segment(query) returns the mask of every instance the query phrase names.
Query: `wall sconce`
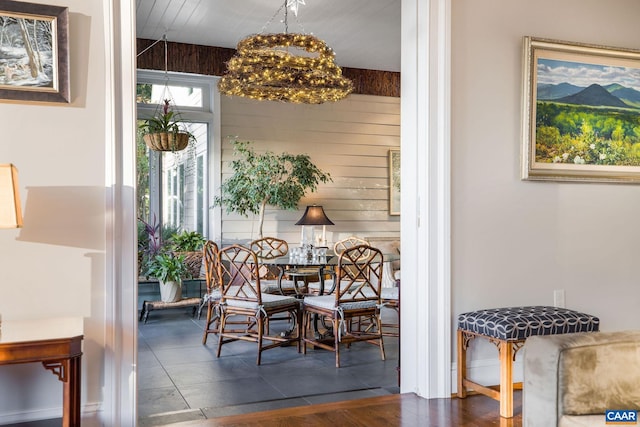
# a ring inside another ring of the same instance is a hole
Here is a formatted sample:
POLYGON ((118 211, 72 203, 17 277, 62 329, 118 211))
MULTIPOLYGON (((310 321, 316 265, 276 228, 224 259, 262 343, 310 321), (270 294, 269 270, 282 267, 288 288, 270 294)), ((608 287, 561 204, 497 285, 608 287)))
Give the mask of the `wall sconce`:
POLYGON ((12 164, 0 164, 0 228, 17 228, 22 227, 22 217, 18 186, 18 173, 16 167, 12 164))
POLYGON ((312 205, 314 206, 307 206, 306 210, 302 217, 295 225, 302 225, 301 238, 301 244, 304 244, 304 226, 308 225, 312 226, 312 245, 315 237, 314 234, 314 230, 313 226, 318 225, 322 225, 323 227, 321 243, 322 246, 326 246, 326 225, 335 225, 326 215, 322 206, 312 205))

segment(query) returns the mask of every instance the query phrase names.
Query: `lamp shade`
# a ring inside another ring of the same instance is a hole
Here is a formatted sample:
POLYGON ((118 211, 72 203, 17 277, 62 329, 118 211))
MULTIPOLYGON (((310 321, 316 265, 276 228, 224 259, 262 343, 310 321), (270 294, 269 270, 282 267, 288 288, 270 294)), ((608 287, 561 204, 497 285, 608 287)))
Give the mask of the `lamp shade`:
POLYGON ((299 221, 294 224, 296 225, 335 225, 326 215, 324 211, 322 206, 312 205, 314 206, 307 206, 305 212, 299 221))
POLYGON ((13 164, 0 164, 0 228, 17 228, 22 226, 22 220, 21 207, 18 189, 18 181, 17 170, 13 164))

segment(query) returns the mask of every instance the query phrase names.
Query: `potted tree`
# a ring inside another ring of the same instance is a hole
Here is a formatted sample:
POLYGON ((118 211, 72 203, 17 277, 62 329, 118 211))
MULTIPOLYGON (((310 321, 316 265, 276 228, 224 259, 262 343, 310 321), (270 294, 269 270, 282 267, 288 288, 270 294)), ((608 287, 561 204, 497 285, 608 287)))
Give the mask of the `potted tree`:
POLYGON ((249 213, 259 214, 259 237, 263 238, 263 227, 265 208, 267 204, 283 209, 295 210, 300 200, 308 190, 315 191, 320 182, 325 183, 331 180, 330 174, 325 173, 312 163, 309 156, 302 154, 294 155, 286 153, 277 154, 268 151, 262 154, 255 153, 249 141, 235 141, 234 146, 234 153, 238 158, 231 162, 231 167, 235 173, 221 185, 221 196, 214 198, 214 205, 226 206, 226 212, 236 212, 247 217, 249 213))
POLYGON ((170 99, 164 99, 160 114, 145 120, 139 127, 143 132, 143 139, 148 147, 153 150, 160 151, 179 151, 185 149, 193 135, 187 131, 179 113, 170 109, 170 99))
POLYGON ((172 302, 179 301, 182 297, 182 278, 188 274, 187 268, 184 262, 184 257, 180 255, 176 255, 170 252, 164 252, 156 255, 149 261, 147 274, 152 277, 158 279, 160 287, 160 294, 162 302, 172 302))
POLYGON ((203 256, 202 249, 206 240, 203 235, 195 231, 184 231, 175 233, 171 236, 169 244, 175 255, 179 255, 183 257, 187 270, 189 276, 193 278, 200 277, 203 256))

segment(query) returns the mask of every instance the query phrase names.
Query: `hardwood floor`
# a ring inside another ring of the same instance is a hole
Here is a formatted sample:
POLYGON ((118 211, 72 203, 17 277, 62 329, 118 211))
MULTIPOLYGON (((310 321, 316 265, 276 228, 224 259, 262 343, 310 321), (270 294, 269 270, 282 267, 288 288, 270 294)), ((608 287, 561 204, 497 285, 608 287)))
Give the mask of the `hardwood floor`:
POLYGON ((514 394, 514 418, 508 419, 499 417, 498 402, 482 395, 475 395, 462 399, 422 399, 413 394, 392 395, 363 399, 275 410, 172 424, 173 427, 296 427, 300 426, 311 427, 320 426, 386 427, 390 426, 409 427, 482 427, 487 426, 522 427, 521 404, 521 391, 514 394))

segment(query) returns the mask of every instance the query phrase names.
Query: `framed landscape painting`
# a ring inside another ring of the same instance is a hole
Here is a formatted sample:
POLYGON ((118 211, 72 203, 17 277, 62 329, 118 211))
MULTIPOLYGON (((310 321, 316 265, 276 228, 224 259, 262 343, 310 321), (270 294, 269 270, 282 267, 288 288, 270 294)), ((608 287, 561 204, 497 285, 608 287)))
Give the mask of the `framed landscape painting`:
POLYGON ((521 173, 522 179, 537 180, 615 182, 640 182, 640 50, 617 48, 524 37, 524 71, 522 129, 523 144, 522 149, 521 173))
POLYGON ((400 166, 400 150, 396 149, 391 149, 389 152, 389 215, 400 215, 400 175, 401 171, 400 166))
POLYGON ((68 17, 68 8, 6 0, 0 0, 0 99, 13 101, 56 102, 69 102, 68 17))

